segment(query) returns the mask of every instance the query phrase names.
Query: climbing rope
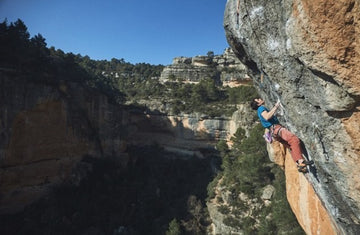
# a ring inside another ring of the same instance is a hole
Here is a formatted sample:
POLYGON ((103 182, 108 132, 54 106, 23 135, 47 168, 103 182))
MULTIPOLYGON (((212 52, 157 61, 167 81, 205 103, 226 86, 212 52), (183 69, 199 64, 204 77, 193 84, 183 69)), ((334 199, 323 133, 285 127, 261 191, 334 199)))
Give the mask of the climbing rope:
MULTIPOLYGON (((261 52, 261 42, 259 38, 259 37, 254 29, 250 15, 247 2, 244 0, 244 7, 246 14, 249 18, 249 23, 251 30, 255 37, 258 42, 259 47, 261 52)), ((264 88, 263 79, 264 81, 264 74, 262 69, 262 65, 260 61, 260 66, 257 68, 261 71, 260 80, 259 88, 262 89, 264 88)), ((237 11, 237 15, 239 21, 240 7, 240 0, 238 0, 237 11)), ((260 25, 259 19, 257 19, 257 24, 260 25)), ((252 8, 254 7, 252 4, 251 0, 250 3, 250 4, 252 8)))
POLYGON ((238 0, 237 5, 237 14, 239 17, 240 11, 240 0, 238 0))
POLYGON ((263 82, 264 78, 264 74, 261 70, 260 81, 259 88, 262 89, 264 88, 263 82))
POLYGON ((238 0, 237 4, 237 8, 236 12, 237 14, 236 19, 237 27, 239 27, 239 22, 240 8, 240 0, 238 0))

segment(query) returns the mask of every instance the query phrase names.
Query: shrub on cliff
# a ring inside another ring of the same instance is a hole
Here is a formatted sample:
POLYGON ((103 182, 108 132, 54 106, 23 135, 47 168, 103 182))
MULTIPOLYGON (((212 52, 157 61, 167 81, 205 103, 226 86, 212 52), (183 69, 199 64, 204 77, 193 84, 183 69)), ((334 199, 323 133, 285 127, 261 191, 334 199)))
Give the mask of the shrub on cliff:
POLYGON ((238 86, 240 87, 228 88, 227 87, 228 101, 231 104, 236 104, 241 103, 246 101, 250 101, 258 97, 257 91, 256 90, 254 86, 238 86))
POLYGON ((243 103, 251 100, 252 98, 258 96, 255 88, 251 86, 247 86, 235 88, 225 88, 218 85, 216 83, 213 79, 205 79, 196 84, 166 83, 165 86, 169 92, 163 94, 172 106, 175 114, 182 112, 186 113, 197 112, 205 114, 213 117, 222 115, 231 116, 236 110, 236 104, 243 103))

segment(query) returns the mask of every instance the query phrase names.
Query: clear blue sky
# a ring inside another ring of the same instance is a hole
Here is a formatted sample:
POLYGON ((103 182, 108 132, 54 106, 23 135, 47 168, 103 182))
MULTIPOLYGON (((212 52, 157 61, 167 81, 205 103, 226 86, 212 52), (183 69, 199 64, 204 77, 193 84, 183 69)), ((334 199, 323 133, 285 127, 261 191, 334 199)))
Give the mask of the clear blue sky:
POLYGON ((198 55, 206 55, 208 51, 212 51, 216 54, 222 54, 224 50, 228 46, 223 27, 223 16, 227 0, 87 0, 0 0, 0 18, 1 22, 7 17, 8 23, 13 22, 20 18, 28 28, 29 33, 33 36, 39 33, 45 38, 48 47, 53 46, 57 49, 76 54, 87 55, 94 60, 117 58, 121 58, 130 63, 171 64, 174 57, 181 56, 191 57, 198 55))

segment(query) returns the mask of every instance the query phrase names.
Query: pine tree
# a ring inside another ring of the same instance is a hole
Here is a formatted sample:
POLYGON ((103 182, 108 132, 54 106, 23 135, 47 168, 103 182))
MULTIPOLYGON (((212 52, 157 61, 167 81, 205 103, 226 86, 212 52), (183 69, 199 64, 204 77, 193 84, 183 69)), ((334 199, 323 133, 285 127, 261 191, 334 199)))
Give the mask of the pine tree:
POLYGON ((166 235, 180 235, 181 233, 180 226, 177 220, 175 218, 169 223, 169 227, 167 231, 166 230, 166 235))

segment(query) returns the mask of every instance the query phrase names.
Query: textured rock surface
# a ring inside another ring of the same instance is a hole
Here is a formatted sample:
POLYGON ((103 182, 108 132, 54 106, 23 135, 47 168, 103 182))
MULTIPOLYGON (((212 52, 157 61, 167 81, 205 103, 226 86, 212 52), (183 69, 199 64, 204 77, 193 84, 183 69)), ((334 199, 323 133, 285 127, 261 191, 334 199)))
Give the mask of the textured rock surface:
POLYGON ((289 153, 288 153, 285 159, 285 165, 286 185, 287 197, 290 204, 294 213, 297 217, 299 223, 307 234, 324 234, 329 235, 334 234, 339 234, 340 230, 336 226, 329 214, 325 208, 321 200, 320 200, 312 186, 305 177, 304 174, 298 172, 296 167, 289 153))
POLYGON ((175 116, 166 114, 167 108, 156 106, 156 104, 151 105, 147 102, 147 107, 151 107, 155 110, 164 110, 163 114, 147 114, 145 120, 143 114, 132 114, 128 121, 128 126, 136 131, 128 138, 128 141, 140 145, 157 143, 165 147, 169 150, 189 155, 190 154, 197 153, 202 149, 213 149, 213 146, 221 139, 229 140, 240 126, 248 131, 254 122, 254 116, 249 114, 251 111, 248 105, 238 105, 237 110, 231 117, 224 117, 212 118, 198 113, 188 114, 183 114, 175 116))
POLYGON ((341 233, 337 227, 335 222, 329 214, 322 202, 304 174, 298 172, 295 164, 291 157, 290 153, 278 142, 274 142, 272 145, 268 144, 269 153, 270 159, 284 168, 286 179, 286 184, 287 198, 292 209, 297 218, 299 223, 307 234, 324 234, 328 235, 341 233))
POLYGON ((334 1, 316 0, 312 1, 298 0, 278 0, 274 1, 256 0, 228 0, 225 12, 224 23, 227 39, 234 52, 243 63, 248 66, 248 72, 269 106, 280 99, 284 107, 281 122, 302 139, 311 158, 315 161, 317 169, 317 179, 310 178, 311 183, 330 216, 341 233, 356 234, 360 232, 360 218, 359 153, 360 149, 359 132, 359 61, 360 57, 359 30, 359 1, 352 0, 334 1))
POLYGON ((247 74, 247 68, 243 65, 230 48, 227 48, 222 55, 218 55, 211 57, 206 56, 184 57, 177 57, 173 59, 173 64, 165 67, 161 74, 160 81, 162 82, 178 80, 179 81, 196 83, 204 79, 210 78, 214 79, 225 86, 236 86, 249 83, 249 77, 247 74))
POLYGON ((0 143, 0 213, 9 212, 20 209, 46 192, 49 186, 71 177, 73 167, 86 155, 101 156, 114 153, 122 154, 122 138, 124 131, 120 120, 123 115, 122 111, 109 104, 106 97, 93 91, 89 91, 76 84, 54 83, 50 84, 32 83, 25 78, 1 73, 0 86, 1 102, 0 111, 1 134, 0 143))

